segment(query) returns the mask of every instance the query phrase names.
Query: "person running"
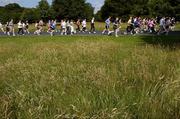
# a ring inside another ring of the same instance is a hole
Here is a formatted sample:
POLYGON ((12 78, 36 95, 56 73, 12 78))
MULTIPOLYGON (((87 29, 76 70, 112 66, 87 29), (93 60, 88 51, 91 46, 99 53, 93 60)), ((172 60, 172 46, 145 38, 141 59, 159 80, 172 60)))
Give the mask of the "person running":
POLYGON ((139 33, 141 32, 141 28, 139 27, 141 27, 140 18, 136 17, 134 20, 134 33, 138 34, 139 33))
POLYGON ((67 32, 66 27, 66 21, 65 20, 61 20, 61 35, 67 35, 67 33, 66 30, 67 32))
POLYGON ((50 27, 51 21, 52 20, 48 20, 47 26, 48 28, 47 33, 49 33, 51 29, 50 27))
POLYGON ((54 23, 54 29, 56 30, 54 30, 57 34, 58 30, 56 27, 57 25, 57 20, 55 18, 54 23))
POLYGON ((10 31, 9 22, 7 22, 5 26, 6 30, 6 34, 9 36, 10 36, 10 31))
POLYGON ((95 18, 93 17, 91 21, 91 28, 89 34, 94 33, 95 34, 96 33, 95 30, 95 18))
POLYGON ((70 23, 71 35, 76 34, 76 30, 75 29, 73 20, 72 19, 70 23))
POLYGON ((110 29, 109 31, 111 21, 111 17, 109 17, 105 22, 106 26, 105 24, 105 28, 102 33, 103 34, 107 31, 109 35, 109 33, 110 29))
POLYGON ((50 31, 49 31, 51 36, 53 36, 55 31, 55 26, 56 28, 55 23, 55 21, 53 19, 50 24, 50 31))
POLYGON ((155 33, 156 32, 155 29, 155 20, 154 19, 150 19, 148 22, 148 26, 150 34, 151 33, 155 33))
POLYGON ((5 33, 2 23, 0 21, 0 29, 5 35, 5 33))
POLYGON ((36 31, 33 33, 36 35, 40 35, 40 31, 41 33, 40 28, 38 21, 37 23, 36 21, 35 25, 36 31))
POLYGON ((87 26, 86 20, 85 18, 82 22, 82 31, 83 33, 87 31, 86 24, 87 26))
POLYGON ((175 28, 175 18, 173 18, 175 17, 171 18, 171 27, 170 27, 173 32, 175 28))
POLYGON ((13 20, 12 18, 11 21, 9 23, 10 33, 14 34, 12 35, 15 36, 15 33, 13 20))
POLYGON ((81 22, 79 18, 76 23, 77 28, 76 29, 77 32, 80 32, 82 30, 80 28, 81 22))
POLYGON ((27 20, 25 23, 24 31, 29 34, 30 34, 29 29, 29 24, 27 20))
POLYGON ((120 28, 121 19, 120 19, 117 17, 114 22, 113 25, 113 31, 111 31, 110 30, 109 35, 113 33, 115 33, 115 37, 118 37, 118 33, 120 28))
POLYGON ((158 34, 159 35, 162 33, 164 33, 166 29, 165 26, 165 17, 162 17, 160 20, 160 26, 158 34))
POLYGON ((170 28, 171 24, 171 21, 169 17, 168 16, 165 20, 165 23, 166 35, 168 35, 170 30, 171 30, 170 28))
POLYGON ((21 23, 21 19, 18 23, 18 35, 24 35, 23 26, 22 21, 21 23))
POLYGON ((43 27, 44 23, 43 20, 40 20, 38 24, 39 25, 39 29, 40 33, 43 31, 43 27))
POLYGON ((66 25, 66 32, 68 35, 71 34, 71 26, 69 20, 67 20, 66 25))
POLYGON ((129 21, 128 19, 128 25, 126 29, 126 33, 128 34, 128 33, 132 34, 136 33, 134 31, 134 21, 133 17, 130 17, 129 21))

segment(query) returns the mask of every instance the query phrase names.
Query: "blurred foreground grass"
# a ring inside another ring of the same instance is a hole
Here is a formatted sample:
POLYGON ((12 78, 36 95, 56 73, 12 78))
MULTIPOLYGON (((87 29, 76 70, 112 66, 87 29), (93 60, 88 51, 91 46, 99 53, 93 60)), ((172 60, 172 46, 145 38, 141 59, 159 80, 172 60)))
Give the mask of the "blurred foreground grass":
POLYGON ((74 118, 111 119, 129 119, 133 118, 140 119, 176 119, 180 118, 180 46, 178 42, 170 44, 172 46, 163 45, 165 41, 169 42, 178 41, 178 37, 165 37, 141 36, 137 37, 125 36, 117 38, 104 36, 100 37, 77 36, 61 37, 56 36, 52 37, 43 36, 39 37, 27 37, 2 37, 0 41, 0 116, 1 119, 6 119, 11 118, 18 119, 22 118, 27 119, 49 119, 74 118), (144 39, 151 41, 161 41, 155 44, 145 41, 144 39))

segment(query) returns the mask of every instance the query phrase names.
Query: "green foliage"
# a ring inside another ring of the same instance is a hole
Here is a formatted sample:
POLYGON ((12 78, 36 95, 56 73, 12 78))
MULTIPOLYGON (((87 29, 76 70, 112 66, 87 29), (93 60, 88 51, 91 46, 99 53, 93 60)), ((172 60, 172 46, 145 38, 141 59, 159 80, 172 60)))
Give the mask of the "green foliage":
MULTIPOLYGON (((50 6, 47 0, 41 0, 39 3, 38 7, 37 5, 37 11, 35 12, 39 12, 40 16, 41 19, 45 21, 47 21, 49 17, 50 15, 51 17, 50 10, 50 6)), ((53 15, 53 14, 52 13, 52 15, 53 15)))
POLYGON ((22 13, 20 19, 23 20, 27 20, 31 23, 35 22, 37 20, 41 19, 40 12, 39 13, 37 9, 25 9, 22 13))
POLYGON ((52 5, 54 9, 56 12, 57 17, 61 19, 64 18, 70 19, 85 18, 89 19, 93 16, 93 12, 94 10, 92 6, 90 6, 92 5, 88 3, 87 4, 85 0, 53 0, 53 1, 52 5))
POLYGON ((109 16, 119 16, 127 20, 130 15, 135 16, 149 16, 153 17, 160 16, 170 16, 177 17, 179 13, 178 10, 179 12, 180 6, 179 8, 180 2, 180 1, 176 0, 105 0, 105 4, 104 5, 101 9, 101 15, 102 19, 106 19, 109 16))

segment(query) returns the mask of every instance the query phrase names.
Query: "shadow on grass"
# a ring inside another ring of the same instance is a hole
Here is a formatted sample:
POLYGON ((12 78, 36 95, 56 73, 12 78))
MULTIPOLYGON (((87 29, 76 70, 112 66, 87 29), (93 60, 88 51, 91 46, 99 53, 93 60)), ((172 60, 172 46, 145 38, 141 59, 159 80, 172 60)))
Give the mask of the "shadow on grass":
POLYGON ((176 32, 178 31, 174 32, 173 32, 167 36, 165 35, 161 35, 157 36, 159 35, 149 36, 141 36, 141 41, 142 39, 145 43, 150 44, 154 46, 160 46, 162 48, 168 48, 172 50, 180 49, 180 31, 176 32))

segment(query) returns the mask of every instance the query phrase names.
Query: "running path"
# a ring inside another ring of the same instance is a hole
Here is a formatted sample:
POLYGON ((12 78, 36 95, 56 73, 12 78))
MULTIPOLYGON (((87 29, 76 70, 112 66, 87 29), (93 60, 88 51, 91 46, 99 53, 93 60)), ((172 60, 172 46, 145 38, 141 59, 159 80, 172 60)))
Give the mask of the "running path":
MULTIPOLYGON (((79 32, 73 35, 62 35, 65 36, 107 36, 107 33, 106 33, 103 35, 101 31, 96 31, 95 35, 94 33, 89 34, 89 32, 86 32, 82 33, 84 32, 79 32)), ((180 36, 180 31, 173 31, 169 32, 169 35, 172 36, 180 36)), ((143 35, 141 36, 146 35, 155 35, 157 34, 143 33, 141 34, 135 34, 135 36, 140 36, 143 35)), ((17 31, 16 34, 15 32, 16 36, 38 36, 36 35, 35 35, 32 33, 24 35, 17 35, 17 31)), ((44 32, 42 32, 40 36, 48 36, 49 35, 50 37, 50 33, 44 32)), ((54 36, 62 36, 61 33, 57 32, 56 33, 55 31, 54 36)), ((3 36, 7 36, 8 38, 8 35, 7 35, 2 32, 0 32, 0 37, 3 36)), ((121 31, 121 33, 117 34, 121 36, 127 36, 123 34, 125 32, 121 31)), ((114 37, 114 34, 110 34, 113 35, 114 37)), ((132 34, 131 36, 133 36, 132 34)))

